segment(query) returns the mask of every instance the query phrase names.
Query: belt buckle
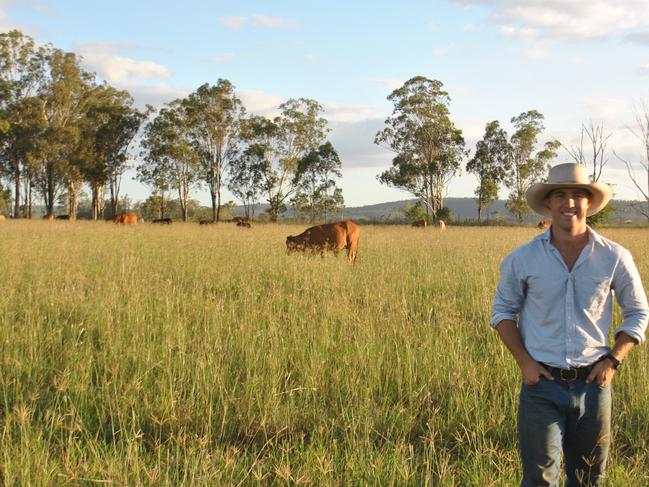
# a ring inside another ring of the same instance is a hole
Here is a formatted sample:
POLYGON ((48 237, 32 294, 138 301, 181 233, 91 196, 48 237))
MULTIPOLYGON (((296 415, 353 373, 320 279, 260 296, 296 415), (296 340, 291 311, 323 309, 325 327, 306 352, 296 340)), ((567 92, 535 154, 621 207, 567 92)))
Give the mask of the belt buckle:
POLYGON ((575 367, 570 369, 560 369, 559 375, 560 379, 569 382, 576 380, 578 376, 578 371, 575 367))

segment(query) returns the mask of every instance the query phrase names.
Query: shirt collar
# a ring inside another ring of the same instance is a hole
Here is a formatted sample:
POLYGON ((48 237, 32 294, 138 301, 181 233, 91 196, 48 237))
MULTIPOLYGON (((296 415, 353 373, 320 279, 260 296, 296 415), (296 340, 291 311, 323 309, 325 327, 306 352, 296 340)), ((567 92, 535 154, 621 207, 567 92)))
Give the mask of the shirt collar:
MULTIPOLYGON (((589 235, 589 243, 597 244, 598 245, 602 245, 603 243, 602 237, 589 226, 587 224, 587 231, 589 235)), ((551 238, 551 226, 539 235, 535 237, 535 239, 542 240, 549 242, 551 238)))

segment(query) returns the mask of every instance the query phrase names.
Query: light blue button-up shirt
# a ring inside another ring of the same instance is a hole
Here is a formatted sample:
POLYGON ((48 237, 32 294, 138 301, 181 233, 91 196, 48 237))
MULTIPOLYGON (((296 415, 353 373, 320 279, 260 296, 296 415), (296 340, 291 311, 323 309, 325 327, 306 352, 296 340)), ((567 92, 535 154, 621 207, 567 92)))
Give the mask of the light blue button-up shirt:
POLYGON ((504 319, 516 321, 526 350, 535 360, 552 366, 564 368, 589 365, 609 351, 608 335, 612 320, 612 295, 614 294, 622 310, 623 321, 613 334, 624 332, 639 342, 644 341, 649 315, 649 308, 638 271, 628 250, 588 229, 590 239, 570 272, 558 250, 550 243, 551 229, 516 249, 505 258, 501 265, 500 280, 493 304, 491 325, 495 327, 504 319))

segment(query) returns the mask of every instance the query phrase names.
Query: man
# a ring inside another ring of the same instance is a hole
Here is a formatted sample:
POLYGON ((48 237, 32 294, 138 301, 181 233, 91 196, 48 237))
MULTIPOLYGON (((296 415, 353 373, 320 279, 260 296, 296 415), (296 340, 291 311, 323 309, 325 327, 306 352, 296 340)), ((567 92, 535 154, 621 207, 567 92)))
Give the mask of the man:
POLYGON ((520 367, 523 381, 519 398, 518 429, 523 472, 522 486, 559 486, 561 455, 563 451, 567 487, 602 485, 610 441, 611 395, 610 383, 632 346, 643 341, 649 315, 649 309, 638 271, 629 252, 619 245, 602 237, 586 225, 586 217, 601 211, 612 197, 608 185, 589 182, 585 166, 578 164, 560 164, 550 170, 547 183, 533 185, 526 194, 528 205, 538 213, 552 219, 551 228, 515 250, 502 262, 500 279, 493 305, 492 324, 520 367), (612 318, 612 290, 622 310, 623 321, 614 331, 614 346, 610 349, 608 339, 612 318))

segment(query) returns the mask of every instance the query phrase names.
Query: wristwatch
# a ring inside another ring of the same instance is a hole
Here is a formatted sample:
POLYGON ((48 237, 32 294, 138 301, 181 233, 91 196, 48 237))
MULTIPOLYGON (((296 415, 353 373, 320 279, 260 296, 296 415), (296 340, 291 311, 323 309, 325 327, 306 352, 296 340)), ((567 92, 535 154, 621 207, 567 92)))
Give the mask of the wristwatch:
POLYGON ((608 359, 613 365, 613 369, 617 369, 621 366, 622 362, 622 361, 613 356, 611 353, 607 353, 603 358, 604 359, 608 359))

